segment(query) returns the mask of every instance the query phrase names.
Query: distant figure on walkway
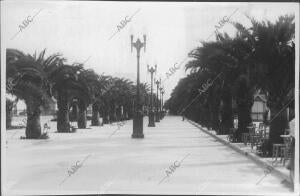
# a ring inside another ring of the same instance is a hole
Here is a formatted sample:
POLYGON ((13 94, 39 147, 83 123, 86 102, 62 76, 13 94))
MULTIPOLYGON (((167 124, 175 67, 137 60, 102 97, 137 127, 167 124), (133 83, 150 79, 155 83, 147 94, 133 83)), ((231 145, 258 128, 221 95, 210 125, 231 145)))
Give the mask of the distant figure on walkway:
POLYGON ((186 120, 185 119, 184 115, 182 115, 182 121, 186 120))

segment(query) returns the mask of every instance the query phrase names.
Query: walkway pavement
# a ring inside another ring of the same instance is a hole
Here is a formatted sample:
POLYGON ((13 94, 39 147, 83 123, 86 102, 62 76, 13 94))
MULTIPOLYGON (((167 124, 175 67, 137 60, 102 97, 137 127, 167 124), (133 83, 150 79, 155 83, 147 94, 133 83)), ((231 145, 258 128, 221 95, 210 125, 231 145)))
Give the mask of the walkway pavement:
MULTIPOLYGON (((102 127, 93 127, 89 129, 80 129, 75 133, 56 133, 56 122, 50 122, 51 131, 49 131, 50 139, 46 140, 20 140, 19 136, 24 135, 24 129, 7 131, 6 168, 7 175, 5 189, 11 194, 61 194, 65 193, 72 194, 88 193, 93 194, 99 193, 116 194, 120 193, 127 194, 188 194, 192 195, 207 194, 245 194, 249 195, 282 193, 286 195, 292 191, 282 182, 283 180, 270 173, 265 176, 264 169, 251 160, 219 142, 187 121, 182 121, 181 117, 167 116, 153 128, 147 128, 148 118, 144 119, 144 139, 131 139, 132 127, 132 120, 128 122, 117 131, 117 126, 106 125, 102 127), (174 168, 168 169, 172 164, 174 168), (68 169, 70 174, 68 178, 68 169)), ((50 120, 44 118, 43 122, 50 120)))
POLYGON ((202 126, 192 121, 189 121, 189 122, 219 141, 220 142, 230 147, 235 150, 241 154, 246 156, 259 164, 267 169, 267 168, 271 168, 273 175, 275 172, 279 178, 285 179, 286 183, 289 183, 291 187, 293 183, 291 178, 290 177, 290 170, 287 169, 287 161, 285 165, 283 165, 281 158, 277 158, 277 159, 270 157, 262 157, 256 154, 256 147, 255 145, 252 149, 250 144, 245 145, 244 143, 232 143, 228 141, 228 135, 217 135, 216 131, 212 130, 208 130, 206 127, 202 127, 202 126))

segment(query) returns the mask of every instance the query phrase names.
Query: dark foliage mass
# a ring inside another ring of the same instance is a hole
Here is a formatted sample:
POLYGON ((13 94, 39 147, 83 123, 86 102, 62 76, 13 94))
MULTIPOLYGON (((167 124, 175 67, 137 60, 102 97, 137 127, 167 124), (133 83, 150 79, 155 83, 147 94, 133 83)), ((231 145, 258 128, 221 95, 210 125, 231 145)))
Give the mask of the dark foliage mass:
POLYGON ((209 128, 213 128, 219 134, 228 134, 233 125, 234 115, 238 120, 237 141, 241 141, 241 133, 246 132, 246 128, 251 122, 251 108, 253 104, 253 96, 255 92, 259 91, 266 95, 267 101, 267 105, 270 110, 271 115, 270 126, 270 139, 269 150, 273 143, 282 143, 281 134, 283 134, 287 124, 286 112, 282 112, 282 108, 286 108, 287 103, 290 108, 294 108, 293 96, 290 96, 294 90, 295 76, 295 48, 294 39, 295 31, 294 16, 281 16, 275 23, 258 21, 250 17, 251 25, 250 29, 245 27, 239 23, 231 23, 237 30, 235 36, 231 37, 226 33, 216 33, 216 41, 202 42, 200 46, 196 48, 189 53, 190 60, 186 65, 186 70, 190 70, 190 74, 181 79, 173 91, 170 99, 166 102, 165 107, 173 114, 181 114, 209 128))
MULTIPOLYGON (((20 100, 24 100, 27 108, 26 138, 31 139, 44 138, 41 132, 40 117, 41 111, 41 107, 47 108, 51 100, 56 100, 58 108, 57 115, 57 132, 73 132, 74 128, 71 126, 70 121, 77 121, 78 128, 87 128, 87 110, 88 106, 92 105, 92 126, 100 126, 99 116, 103 117, 103 123, 109 123, 128 119, 132 119, 135 100, 136 88, 132 81, 124 78, 118 78, 103 74, 99 75, 91 69, 84 69, 84 65, 76 63, 70 65, 65 63, 66 59, 60 54, 55 54, 45 57, 46 51, 45 49, 38 55, 27 55, 20 51, 15 49, 7 49, 6 55, 7 61, 7 73, 6 89, 7 93, 14 95, 20 100)), ((142 83, 139 87, 143 105, 149 105, 149 100, 150 94, 148 84, 142 83)), ((7 99, 7 123, 8 129, 11 125, 11 121, 13 102, 7 99)))

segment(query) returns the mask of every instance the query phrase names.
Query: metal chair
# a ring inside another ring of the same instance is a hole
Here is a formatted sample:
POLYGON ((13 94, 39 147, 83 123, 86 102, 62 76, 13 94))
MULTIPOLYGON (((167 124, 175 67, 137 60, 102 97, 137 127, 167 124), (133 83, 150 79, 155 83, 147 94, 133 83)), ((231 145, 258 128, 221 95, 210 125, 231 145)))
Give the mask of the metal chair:
POLYGON ((285 138, 284 141, 285 146, 281 148, 281 158, 280 162, 282 162, 284 167, 285 164, 285 161, 289 159, 291 159, 292 154, 292 150, 291 147, 292 149, 291 142, 292 144, 292 139, 290 136, 289 138, 285 138))
POLYGON ((253 126, 248 128, 249 129, 249 133, 250 141, 251 148, 252 150, 254 146, 257 145, 262 137, 261 134, 256 134, 255 127, 256 126, 253 126))
POLYGON ((231 128, 230 127, 229 132, 227 139, 231 142, 236 142, 237 141, 236 134, 237 129, 235 128, 231 128))
POLYGON ((256 154, 263 156, 266 156, 268 153, 267 147, 269 140, 268 138, 261 138, 257 145, 256 146, 256 154))
POLYGON ((248 138, 250 137, 249 133, 242 133, 242 143, 243 141, 244 145, 247 145, 247 142, 248 144, 250 139, 248 138))

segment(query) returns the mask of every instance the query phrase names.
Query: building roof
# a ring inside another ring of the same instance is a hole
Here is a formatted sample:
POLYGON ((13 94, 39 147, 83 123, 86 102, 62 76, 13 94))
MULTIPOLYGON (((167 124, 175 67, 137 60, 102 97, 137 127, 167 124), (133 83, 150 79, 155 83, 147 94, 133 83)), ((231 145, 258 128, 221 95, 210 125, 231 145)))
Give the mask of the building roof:
POLYGON ((254 94, 254 100, 260 99, 261 101, 266 102, 267 102, 267 100, 266 96, 262 91, 261 93, 261 89, 258 89, 254 94))
POLYGON ((258 93, 254 95, 254 100, 260 100, 264 102, 267 102, 266 97, 264 94, 258 94, 258 93))

